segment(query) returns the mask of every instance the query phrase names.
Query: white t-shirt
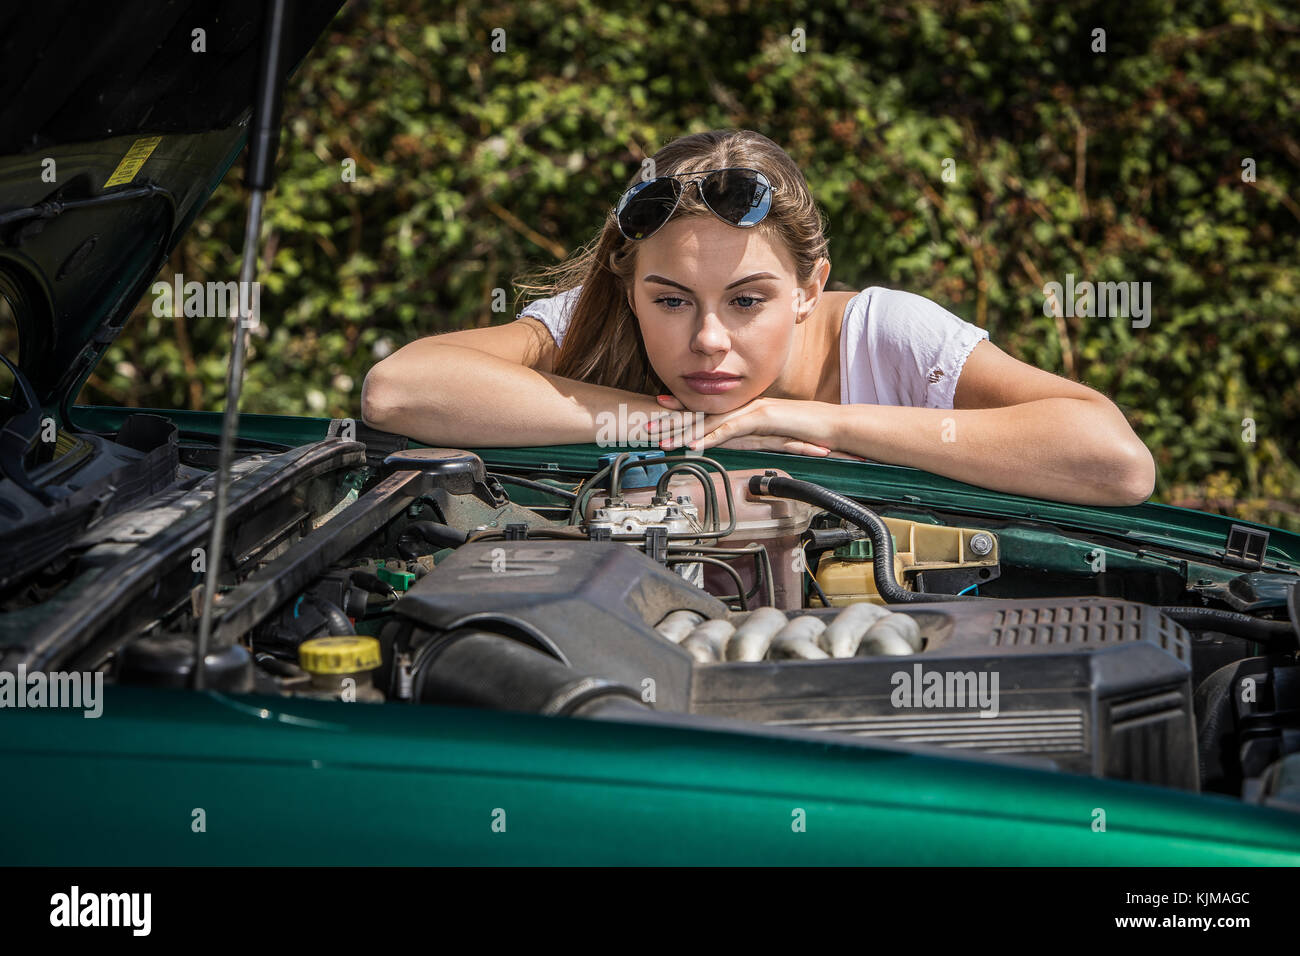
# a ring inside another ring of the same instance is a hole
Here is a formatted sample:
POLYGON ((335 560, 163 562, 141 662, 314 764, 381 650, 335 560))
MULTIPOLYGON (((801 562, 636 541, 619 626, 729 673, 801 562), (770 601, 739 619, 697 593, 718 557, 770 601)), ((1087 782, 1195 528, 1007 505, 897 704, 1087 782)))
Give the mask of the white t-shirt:
MULTIPOLYGON (((969 354, 980 340, 988 340, 988 332, 962 319, 927 298, 913 293, 874 286, 864 289, 847 302, 840 337, 841 404, 870 404, 951 409, 959 375, 969 354)), ((526 306, 517 317, 532 316, 545 324, 558 346, 562 343, 581 285, 553 297, 537 300, 526 306)))

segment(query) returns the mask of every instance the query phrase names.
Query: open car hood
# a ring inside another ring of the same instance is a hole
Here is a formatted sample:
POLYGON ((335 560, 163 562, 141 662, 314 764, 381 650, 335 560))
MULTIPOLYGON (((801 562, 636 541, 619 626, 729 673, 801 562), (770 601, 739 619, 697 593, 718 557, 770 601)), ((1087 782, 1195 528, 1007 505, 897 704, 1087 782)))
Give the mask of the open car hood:
MULTIPOLYGON (((524 449, 425 448, 351 420, 248 415, 240 424, 224 496, 219 412, 82 408, 92 432, 61 431, 47 460, 0 480, 0 623, 0 669, 18 713, 0 740, 0 769, 26 786, 0 788, 0 812, 14 818, 36 806, 61 827, 28 827, 6 846, 11 860, 73 863, 235 862, 301 862, 325 831, 372 862, 484 862, 458 808, 529 805, 541 860, 669 862, 682 846, 704 847, 710 861, 752 861, 791 851, 781 819, 792 797, 826 809, 794 863, 1296 863, 1300 801, 1300 535, 1164 507, 1087 508, 990 492, 899 467, 754 452, 649 458, 593 445, 524 449), (209 794, 235 840, 176 840, 175 779, 209 794), (720 798, 740 857, 717 856, 720 798), (1095 806, 1123 822, 1102 842, 1087 822, 1095 806), (700 833, 681 834, 681 818, 705 821, 700 833), (98 812, 83 812, 90 777, 98 812)), ((260 4, 137 6, 154 31, 137 41, 105 15, 70 27, 62 4, 10 50, 44 101, 23 100, 22 81, 0 80, 15 106, 0 125, 0 290, 22 318, 22 363, 44 403, 69 400, 243 145, 254 81, 260 4), (207 50, 225 52, 196 70, 192 34, 206 15, 207 50), (78 65, 67 78, 37 48, 78 65)), ((299 7, 286 62, 296 63, 337 6, 299 7)))
MULTIPOLYGON (((11 356, 31 382, 42 405, 50 406, 80 387, 244 145, 256 80, 265 5, 255 0, 140 0, 128 8, 54 0, 0 11, 0 294, 9 300, 20 334, 20 356, 11 356), (120 201, 81 206, 83 200, 116 195, 120 201)), ((291 3, 284 62, 291 73, 339 9, 342 0, 291 3)))

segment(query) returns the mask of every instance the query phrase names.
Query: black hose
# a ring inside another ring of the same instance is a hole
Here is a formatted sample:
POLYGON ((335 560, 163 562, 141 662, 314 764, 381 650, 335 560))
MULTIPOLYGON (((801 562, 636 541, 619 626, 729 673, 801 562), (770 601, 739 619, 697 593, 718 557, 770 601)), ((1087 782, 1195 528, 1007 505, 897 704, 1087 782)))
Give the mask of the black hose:
POLYGON ((859 529, 831 528, 833 529, 810 529, 807 533, 807 544, 806 549, 816 551, 839 547, 847 545, 856 540, 860 540, 864 536, 859 529))
POLYGON ((1291 621, 1271 621, 1236 612, 1216 608, 1189 606, 1162 606, 1158 609, 1170 619, 1189 629, 1197 631, 1211 631, 1252 641, 1271 648, 1295 646, 1296 636, 1291 621))
POLYGON ((305 596, 325 617, 329 627, 331 635, 356 635, 355 628, 344 612, 335 604, 310 593, 305 596))
POLYGON ((363 569, 355 569, 350 571, 350 579, 353 585, 357 586, 370 593, 388 596, 396 596, 396 591, 391 585, 387 584, 375 574, 363 569))
POLYGON ((260 652, 255 655, 256 662, 266 670, 276 676, 285 678, 302 677, 305 672, 293 663, 283 660, 265 652, 260 652))
POLYGON ((871 540, 873 548, 873 573, 877 591, 887 604, 962 601, 981 601, 986 599, 975 596, 910 591, 900 585, 894 575, 894 554, 891 533, 881 519, 873 512, 850 499, 814 483, 782 476, 770 471, 761 476, 750 477, 749 490, 751 494, 781 497, 813 504, 846 520, 861 528, 871 540))
POLYGON ((430 704, 479 707, 556 715, 595 715, 595 702, 614 697, 642 707, 639 696, 627 686, 592 675, 584 675, 544 652, 502 634, 463 627, 430 644, 418 659, 413 690, 415 699, 430 704))

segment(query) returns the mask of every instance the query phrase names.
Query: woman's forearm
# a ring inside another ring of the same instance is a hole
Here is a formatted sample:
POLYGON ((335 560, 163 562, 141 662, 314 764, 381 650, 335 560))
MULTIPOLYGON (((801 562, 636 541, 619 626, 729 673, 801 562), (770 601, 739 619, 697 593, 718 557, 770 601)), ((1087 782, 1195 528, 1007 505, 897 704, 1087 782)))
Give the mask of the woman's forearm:
POLYGON ((645 433, 610 434, 620 423, 637 422, 639 413, 647 416, 664 412, 653 397, 577 381, 542 372, 466 346, 442 345, 403 357, 399 352, 373 367, 364 382, 362 396, 363 419, 370 426, 409 436, 426 444, 457 446, 513 446, 581 443, 607 439, 612 442, 643 438, 645 433))
POLYGON ((911 466, 996 490, 1082 504, 1127 505, 1143 502, 1151 493, 1155 475, 1152 457, 1113 404, 1069 398, 1049 398, 1006 407, 979 409, 942 409, 865 405, 832 406, 837 436, 833 447, 880 461, 911 466))

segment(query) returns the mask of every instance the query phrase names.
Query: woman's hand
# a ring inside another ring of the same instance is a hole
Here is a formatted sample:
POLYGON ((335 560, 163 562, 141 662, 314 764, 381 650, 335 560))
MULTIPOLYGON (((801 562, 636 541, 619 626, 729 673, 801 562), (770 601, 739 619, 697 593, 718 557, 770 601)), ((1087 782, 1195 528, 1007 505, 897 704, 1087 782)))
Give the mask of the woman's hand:
MULTIPOLYGON (((860 456, 833 450, 833 440, 824 403, 760 397, 730 412, 699 417, 689 414, 665 417, 649 425, 649 430, 660 435, 660 447, 669 450, 683 445, 699 452, 713 446, 750 450, 772 450, 809 456, 866 460, 860 456)), ((685 406, 672 395, 660 395, 657 400, 662 407, 676 412, 686 412, 685 406)))

